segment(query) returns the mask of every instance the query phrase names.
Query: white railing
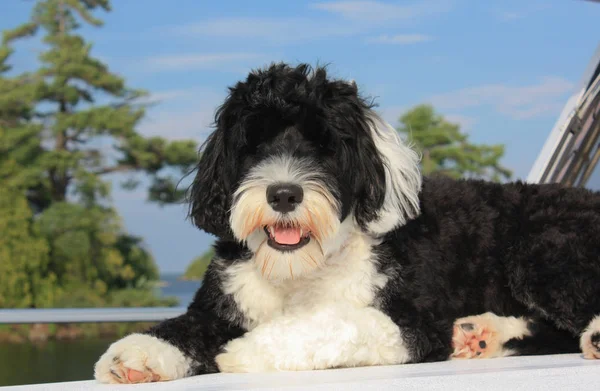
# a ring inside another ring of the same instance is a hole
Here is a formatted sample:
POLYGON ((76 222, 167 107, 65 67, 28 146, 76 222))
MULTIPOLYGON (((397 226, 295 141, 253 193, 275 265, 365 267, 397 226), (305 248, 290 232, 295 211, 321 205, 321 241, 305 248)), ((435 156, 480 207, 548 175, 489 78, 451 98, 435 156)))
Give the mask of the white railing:
POLYGON ((600 45, 599 45, 580 81, 575 92, 568 100, 554 127, 549 135, 526 180, 532 183, 561 183, 565 185, 581 187, 585 186, 600 159, 600 149, 597 144, 600 139, 600 75, 598 71, 600 67, 600 45))
POLYGON ((149 322, 160 321, 178 316, 186 312, 186 307, 144 307, 142 308, 79 308, 57 309, 4 309, 0 310, 0 324, 21 324, 44 323, 89 323, 112 322, 149 322))

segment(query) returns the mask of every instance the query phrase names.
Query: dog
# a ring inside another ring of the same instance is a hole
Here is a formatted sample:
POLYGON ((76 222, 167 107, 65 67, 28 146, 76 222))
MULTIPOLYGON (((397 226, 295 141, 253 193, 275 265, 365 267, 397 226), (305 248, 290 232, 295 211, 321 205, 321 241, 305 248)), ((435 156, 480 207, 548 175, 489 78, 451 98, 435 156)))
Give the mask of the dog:
POLYGON ((277 63, 253 71, 233 87, 215 115, 215 129, 204 144, 189 195, 190 216, 197 227, 216 236, 215 253, 200 288, 185 314, 162 322, 142 333, 131 334, 113 343, 95 365, 95 379, 107 383, 132 383, 170 380, 207 373, 285 371, 396 364, 527 354, 544 354, 582 351, 585 358, 600 359, 600 194, 584 189, 516 182, 501 184, 479 180, 421 176, 418 155, 377 113, 372 102, 360 95, 355 82, 329 77, 326 67, 277 63))

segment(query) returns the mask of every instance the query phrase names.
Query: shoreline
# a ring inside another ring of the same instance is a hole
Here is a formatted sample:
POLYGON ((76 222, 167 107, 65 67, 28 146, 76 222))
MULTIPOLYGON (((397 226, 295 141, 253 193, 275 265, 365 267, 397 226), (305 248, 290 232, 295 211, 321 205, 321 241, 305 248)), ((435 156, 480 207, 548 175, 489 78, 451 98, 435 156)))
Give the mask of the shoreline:
POLYGON ((202 278, 200 277, 190 277, 182 275, 176 279, 179 281, 186 281, 197 282, 201 282, 202 280, 202 278))
POLYGON ((50 341, 70 341, 103 338, 120 338, 130 333, 142 331, 156 324, 156 322, 134 322, 132 323, 83 323, 79 324, 67 323, 58 324, 54 323, 18 324, 0 326, 0 343, 15 344, 41 344, 50 341))
MULTIPOLYGON (((43 343, 49 341, 71 341, 100 338, 110 338, 114 339, 124 336, 129 333, 141 331, 150 327, 157 322, 103 322, 101 323, 46 323, 24 324, 0 324, 0 344, 30 344, 43 343)), ((201 282, 201 279, 191 278, 178 273, 162 274, 157 281, 152 282, 151 288, 154 292, 154 299, 159 300, 176 299, 178 304, 189 299, 178 295, 183 292, 168 292, 168 288, 176 285, 177 281, 194 282, 201 282), (162 291, 167 287, 167 292, 162 291)), ((125 306, 142 307, 147 307, 149 303, 139 303, 129 302, 125 306)), ((188 292, 193 295, 197 288, 188 292)), ((103 308, 102 305, 95 308, 103 308)), ((157 305, 159 303, 151 303, 157 305)))

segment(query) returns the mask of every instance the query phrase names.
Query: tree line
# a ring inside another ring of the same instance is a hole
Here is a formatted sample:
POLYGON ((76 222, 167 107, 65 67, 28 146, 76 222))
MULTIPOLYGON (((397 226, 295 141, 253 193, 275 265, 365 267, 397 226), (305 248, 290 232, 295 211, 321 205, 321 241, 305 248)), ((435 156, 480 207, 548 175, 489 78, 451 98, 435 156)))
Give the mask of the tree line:
MULTIPOLYGON (((109 0, 43 0, 36 3, 27 22, 3 33, 0 49, 0 307, 51 307, 124 305, 127 290, 137 290, 135 305, 160 303, 153 295, 149 283, 158 278, 158 270, 154 260, 141 239, 127 233, 111 201, 111 182, 106 177, 113 173, 144 173, 152 178, 147 199, 161 204, 175 202, 183 196, 175 185, 181 174, 191 169, 197 158, 197 144, 194 140, 170 141, 160 137, 145 137, 136 130, 147 108, 143 102, 148 93, 130 87, 104 63, 91 54, 92 46, 78 33, 83 24, 99 27, 103 23, 94 15, 99 11, 110 11, 109 0), (15 42, 40 38, 43 46, 34 72, 20 72, 11 66, 15 42)), ((139 184, 128 180, 122 187, 132 190, 139 184)))

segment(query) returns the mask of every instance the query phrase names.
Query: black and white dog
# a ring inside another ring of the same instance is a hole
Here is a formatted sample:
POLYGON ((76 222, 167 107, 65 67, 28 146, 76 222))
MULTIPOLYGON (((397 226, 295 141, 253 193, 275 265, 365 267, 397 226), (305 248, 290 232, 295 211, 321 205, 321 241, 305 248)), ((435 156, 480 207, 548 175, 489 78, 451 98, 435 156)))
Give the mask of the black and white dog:
POLYGON ((585 358, 600 357, 600 195, 587 190, 518 183, 498 184, 481 181, 421 177, 418 156, 358 93, 355 83, 328 78, 325 69, 277 64, 251 73, 246 80, 235 85, 216 115, 216 128, 204 146, 191 192, 191 216, 198 227, 217 236, 216 255, 187 314, 163 322, 144 333, 130 335, 112 344, 95 366, 95 378, 102 382, 124 383, 169 380, 205 373, 319 369, 470 358, 583 351, 585 358))

